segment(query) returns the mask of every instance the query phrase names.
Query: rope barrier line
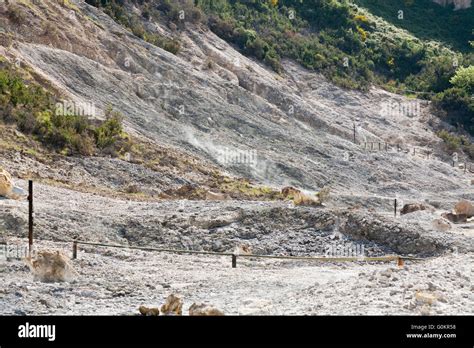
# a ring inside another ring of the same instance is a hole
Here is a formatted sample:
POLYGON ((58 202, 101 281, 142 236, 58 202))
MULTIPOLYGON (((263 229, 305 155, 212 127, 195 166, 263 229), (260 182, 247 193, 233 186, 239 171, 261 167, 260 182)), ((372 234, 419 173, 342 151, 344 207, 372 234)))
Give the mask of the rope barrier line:
POLYGON ((165 252, 181 254, 194 254, 218 256, 232 256, 232 267, 236 268, 238 257, 247 258, 261 258, 270 259, 293 260, 308 261, 331 262, 384 262, 397 261, 398 266, 403 265, 403 260, 420 261, 424 261, 430 258, 420 258, 407 256, 393 255, 389 255, 373 257, 329 257, 319 256, 315 257, 309 256, 296 256, 274 255, 241 254, 225 252, 219 252, 199 251, 179 249, 145 247, 102 243, 77 240, 64 240, 60 241, 42 240, 38 240, 41 241, 53 243, 73 243, 73 249, 72 258, 77 259, 78 244, 105 247, 150 251, 165 252))
POLYGON ((223 256, 232 256, 232 269, 237 267, 237 257, 250 258, 260 258, 265 259, 288 260, 310 261, 329 262, 385 262, 396 261, 399 266, 403 265, 403 260, 418 261, 425 261, 430 258, 424 258, 408 256, 394 255, 375 256, 369 257, 365 256, 341 257, 309 256, 296 256, 274 255, 239 254, 226 252, 226 253, 207 251, 203 251, 179 249, 159 248, 134 246, 117 244, 111 244, 94 242, 90 242, 78 240, 69 240, 55 241, 40 239, 39 241, 54 243, 73 243, 72 258, 77 260, 77 252, 79 244, 112 248, 128 249, 148 251, 166 252, 180 254, 185 254, 223 256))
POLYGON ((201 254, 205 255, 226 256, 231 256, 251 258, 287 259, 298 260, 330 261, 336 262, 353 261, 394 261, 401 257, 397 255, 392 255, 377 257, 323 257, 295 256, 273 255, 242 254, 218 252, 195 251, 191 250, 144 247, 131 246, 111 244, 88 242, 84 242, 77 240, 79 241, 73 241, 73 243, 88 245, 119 248, 130 249, 135 249, 147 251, 154 251, 176 253, 201 254))
POLYGON ((140 250, 176 253, 181 254, 196 254, 220 256, 232 256, 234 267, 236 257, 251 258, 281 259, 292 260, 317 261, 324 262, 361 262, 380 261, 384 262, 404 260, 410 260, 417 261, 426 260, 425 258, 407 257, 396 255, 390 255, 375 257, 321 257, 299 256, 267 255, 245 254, 214 252, 198 251, 178 249, 159 248, 131 246, 112 244, 89 242, 74 240, 73 243, 73 256, 77 256, 77 248, 79 244, 98 246, 140 250))
MULTIPOLYGON (((97 243, 93 242, 89 242, 77 240, 72 240, 71 242, 79 244, 98 246, 107 247, 119 248, 130 249, 142 250, 147 251, 157 251, 161 252, 182 253, 196 254, 209 255, 230 256, 235 255, 232 253, 227 253, 209 252, 203 251, 185 250, 175 249, 159 248, 147 247, 131 246, 115 244, 97 243)), ((240 256, 242 255, 237 255, 240 256)))

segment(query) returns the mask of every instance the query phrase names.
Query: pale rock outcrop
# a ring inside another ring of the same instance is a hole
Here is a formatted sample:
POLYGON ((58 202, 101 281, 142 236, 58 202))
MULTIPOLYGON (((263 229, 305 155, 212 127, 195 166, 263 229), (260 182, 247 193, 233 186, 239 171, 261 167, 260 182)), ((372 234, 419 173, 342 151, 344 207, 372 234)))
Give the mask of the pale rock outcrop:
POLYGON ((145 306, 140 306, 139 309, 140 314, 144 316, 159 316, 160 312, 158 308, 149 308, 145 306))
POLYGON ((18 200, 28 197, 25 191, 18 187, 15 187, 11 175, 4 169, 0 166, 0 197, 5 197, 5 198, 18 200))
POLYGON ((445 232, 451 229, 451 224, 446 220, 442 218, 438 218, 438 219, 433 220, 432 225, 434 229, 441 232, 445 232))
POLYGON ((223 312, 216 308, 206 304, 198 304, 194 303, 189 309, 189 315, 192 316, 223 316, 224 314, 223 312))
POLYGON ((243 245, 236 246, 233 253, 236 255, 252 255, 252 248, 247 244, 241 244, 243 245))
POLYGON ((400 213, 402 215, 410 213, 421 210, 426 210, 426 207, 422 204, 417 203, 413 203, 411 204, 405 204, 402 209, 400 213))
POLYGON ((211 191, 207 191, 206 194, 206 200, 215 201, 219 201, 228 200, 229 198, 226 194, 220 193, 216 193, 211 191))
POLYGON ((11 176, 7 171, 0 167, 0 196, 7 197, 9 197, 12 193, 13 187, 13 182, 11 176))
POLYGON ((177 296, 176 297, 173 293, 167 297, 165 304, 164 303, 161 307, 161 312, 165 315, 182 315, 183 300, 177 296))
POLYGON ((461 200, 455 205, 454 210, 458 215, 467 215, 467 218, 470 218, 474 216, 474 205, 470 202, 466 200, 461 200))
POLYGON ((44 282, 62 282, 69 281, 73 278, 78 275, 71 264, 69 258, 59 251, 39 251, 35 258, 29 257, 25 259, 25 261, 33 274, 35 279, 44 282))

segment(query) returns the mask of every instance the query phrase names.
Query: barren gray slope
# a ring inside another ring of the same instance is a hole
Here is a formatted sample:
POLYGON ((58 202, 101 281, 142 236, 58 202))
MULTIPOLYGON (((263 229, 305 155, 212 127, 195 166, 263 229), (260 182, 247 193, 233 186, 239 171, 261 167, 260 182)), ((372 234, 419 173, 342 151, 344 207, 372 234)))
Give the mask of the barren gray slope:
POLYGON ((179 146, 219 163, 218 150, 257 150, 258 160, 255 166, 220 163, 230 171, 275 185, 292 184, 313 190, 328 184, 339 193, 358 195, 376 195, 390 200, 396 194, 406 197, 425 198, 433 193, 449 194, 452 190, 464 190, 472 196, 472 190, 468 186, 468 177, 459 170, 437 160, 391 152, 368 153, 352 142, 352 123, 357 120, 357 141, 385 141, 406 146, 431 147, 437 154, 440 142, 426 121, 432 118, 423 104, 421 114, 415 117, 381 114, 382 103, 399 102, 404 98, 375 89, 368 93, 343 90, 332 85, 316 74, 309 72, 290 62, 285 62, 286 74, 280 76, 241 55, 230 46, 210 32, 190 27, 182 36, 187 46, 179 57, 144 42, 125 31, 104 14, 82 2, 77 2, 82 11, 106 29, 94 27, 93 31, 85 18, 73 24, 84 31, 96 53, 82 52, 72 39, 68 50, 32 43, 18 43, 18 50, 28 63, 51 78, 66 91, 80 100, 92 101, 101 109, 110 103, 123 112, 130 127, 159 141, 179 146), (206 62, 210 59, 217 64, 210 70, 206 68, 206 62))

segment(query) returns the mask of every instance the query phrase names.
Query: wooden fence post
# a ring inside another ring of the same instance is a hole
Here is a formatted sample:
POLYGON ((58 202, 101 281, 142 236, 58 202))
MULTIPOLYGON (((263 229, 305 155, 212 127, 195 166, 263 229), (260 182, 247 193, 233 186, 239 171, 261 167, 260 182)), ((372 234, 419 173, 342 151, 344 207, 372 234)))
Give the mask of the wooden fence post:
POLYGON ((73 252, 72 257, 73 259, 77 259, 77 250, 78 244, 76 240, 74 241, 73 242, 73 252))
POLYGON ((29 179, 28 185, 28 189, 29 193, 28 198, 29 206, 28 227, 28 233, 29 253, 29 257, 31 257, 33 242, 33 181, 29 179))
POLYGON ((237 257, 234 253, 232 256, 232 268, 236 268, 237 264, 237 257))

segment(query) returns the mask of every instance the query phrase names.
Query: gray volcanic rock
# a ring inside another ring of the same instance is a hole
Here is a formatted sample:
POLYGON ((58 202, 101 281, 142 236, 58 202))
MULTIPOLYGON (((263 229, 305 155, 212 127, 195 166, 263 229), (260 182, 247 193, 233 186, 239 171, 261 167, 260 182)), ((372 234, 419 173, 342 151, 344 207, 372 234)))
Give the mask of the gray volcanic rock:
MULTIPOLYGON (((61 92, 75 100, 92 102, 100 111, 110 104, 125 114, 129 130, 163 143, 172 145, 211 161, 231 173, 254 179, 272 185, 292 185, 315 191, 329 184, 336 193, 369 194, 373 196, 394 196, 394 191, 402 196, 411 197, 463 189, 471 195, 473 190, 463 172, 441 161, 440 141, 429 124, 435 124, 437 119, 429 113, 427 102, 411 100, 373 88, 368 92, 351 91, 336 87, 316 73, 309 72, 291 61, 284 61, 285 73, 279 75, 245 57, 211 32, 190 25, 180 34, 184 45, 182 52, 177 56, 145 42, 126 31, 99 10, 81 1, 76 1, 81 14, 77 15, 74 32, 68 31, 65 39, 50 46, 25 31, 20 30, 11 53, 19 57, 23 63, 51 81, 61 92), (386 113, 387 105, 403 105, 418 102, 420 112, 416 115, 386 113), (393 146, 381 151, 368 151, 367 142, 398 144, 410 153, 398 152, 393 146), (222 155, 244 153, 253 160, 241 163, 222 155), (215 63, 215 69, 205 69, 205 62, 210 59, 215 63), (423 153, 429 150, 434 152, 428 160, 423 153), (352 143, 354 122, 357 144, 352 143), (413 146, 419 148, 415 155, 411 154, 413 146)), ((56 7, 52 10, 62 15, 63 7, 56 7)), ((58 23, 66 29, 67 21, 58 23)))

